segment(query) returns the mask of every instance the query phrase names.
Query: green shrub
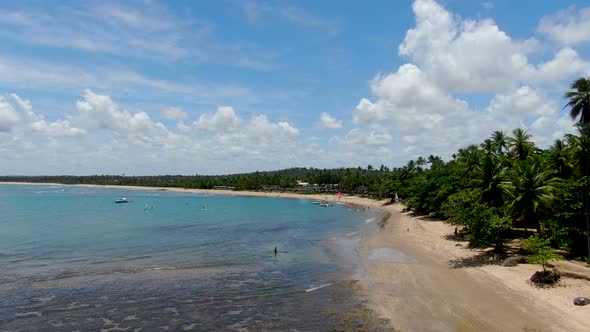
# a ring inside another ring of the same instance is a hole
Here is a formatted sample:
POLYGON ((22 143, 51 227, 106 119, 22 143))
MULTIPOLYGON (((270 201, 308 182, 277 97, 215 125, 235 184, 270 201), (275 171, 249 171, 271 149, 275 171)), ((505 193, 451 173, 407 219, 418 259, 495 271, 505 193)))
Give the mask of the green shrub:
POLYGON ((550 246, 550 239, 543 238, 537 234, 536 234, 522 241, 522 246, 526 251, 530 253, 527 257, 527 262, 531 264, 538 264, 542 265, 544 272, 547 262, 550 260, 555 260, 562 259, 562 256, 556 253, 550 246))

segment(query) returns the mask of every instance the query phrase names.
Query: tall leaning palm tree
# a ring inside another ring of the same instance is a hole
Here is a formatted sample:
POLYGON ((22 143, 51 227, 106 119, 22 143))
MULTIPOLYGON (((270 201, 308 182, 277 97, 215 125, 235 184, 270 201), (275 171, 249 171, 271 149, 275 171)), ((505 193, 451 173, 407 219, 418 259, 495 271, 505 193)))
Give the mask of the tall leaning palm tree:
POLYGON ((526 160, 529 155, 533 152, 534 148, 534 144, 531 140, 532 136, 527 131, 520 128, 516 128, 513 132, 514 137, 508 137, 508 146, 512 154, 522 161, 526 160))
POLYGON ((502 131, 495 131, 492 135, 491 139, 496 149, 496 153, 499 155, 503 154, 504 150, 507 149, 508 144, 506 134, 502 131))
POLYGON ((524 224, 525 236, 527 227, 534 226, 540 231, 539 215, 544 211, 551 208, 551 203, 555 198, 556 190, 562 180, 554 176, 555 171, 541 164, 541 160, 529 156, 525 163, 520 163, 516 173, 511 181, 506 181, 502 183, 502 187, 509 198, 507 202, 508 210, 514 218, 522 220, 524 224))
POLYGON ((568 101, 564 108, 570 107, 570 117, 574 120, 580 116, 578 123, 583 124, 590 124, 590 78, 579 78, 570 85, 571 91, 566 92, 564 96, 568 101))

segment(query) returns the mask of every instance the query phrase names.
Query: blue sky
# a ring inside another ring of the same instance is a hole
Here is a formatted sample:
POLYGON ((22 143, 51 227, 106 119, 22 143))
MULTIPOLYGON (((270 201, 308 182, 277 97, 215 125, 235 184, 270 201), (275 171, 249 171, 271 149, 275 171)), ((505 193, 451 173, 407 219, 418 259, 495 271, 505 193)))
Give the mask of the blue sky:
POLYGON ((162 2, 145 0, 124 2, 26 1, 0 4, 0 150, 0 174, 211 174, 276 169, 295 166, 332 167, 377 165, 398 166, 420 155, 436 154, 446 158, 463 146, 481 141, 496 130, 528 129, 542 147, 572 129, 561 97, 573 79, 590 75, 590 10, 587 1, 482 1, 461 0, 373 1, 366 3, 355 1, 226 1, 162 2))

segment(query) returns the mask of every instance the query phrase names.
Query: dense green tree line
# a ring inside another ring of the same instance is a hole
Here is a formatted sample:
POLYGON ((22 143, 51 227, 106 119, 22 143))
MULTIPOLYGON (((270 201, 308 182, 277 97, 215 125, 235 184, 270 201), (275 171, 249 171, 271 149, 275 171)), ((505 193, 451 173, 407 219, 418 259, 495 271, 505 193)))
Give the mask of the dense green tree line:
POLYGON ((577 121, 575 134, 566 134, 562 139, 558 139, 547 149, 541 149, 534 144, 531 136, 526 130, 516 129, 509 135, 498 130, 479 145, 471 145, 458 151, 451 161, 445 163, 432 156, 427 159, 420 158, 395 171, 382 184, 382 195, 390 196, 397 192, 409 208, 425 213, 439 213, 451 223, 463 225, 472 245, 481 247, 494 244, 500 248, 508 229, 521 229, 523 238, 536 231, 535 238, 541 243, 550 243, 553 247, 571 251, 577 255, 590 256, 589 222, 588 217, 590 182, 590 80, 582 78, 573 83, 570 91, 565 94, 571 117, 577 121))
POLYGON ((324 169, 308 168, 294 168, 277 171, 258 172, 227 175, 175 175, 141 176, 107 175, 77 176, 0 176, 0 181, 47 183, 81 184, 117 185, 190 188, 203 189, 211 189, 217 186, 226 186, 233 187, 237 190, 270 190, 293 189, 297 187, 297 181, 306 182, 321 190, 352 192, 364 186, 362 191, 367 193, 376 192, 384 176, 390 172, 384 166, 379 170, 370 170, 359 168, 324 169))

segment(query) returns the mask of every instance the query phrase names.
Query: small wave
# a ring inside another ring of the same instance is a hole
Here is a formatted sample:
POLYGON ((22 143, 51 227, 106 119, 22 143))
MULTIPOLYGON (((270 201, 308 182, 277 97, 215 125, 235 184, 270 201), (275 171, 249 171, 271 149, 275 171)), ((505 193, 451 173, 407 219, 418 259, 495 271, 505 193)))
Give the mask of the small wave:
POLYGON ((351 236, 359 233, 359 231, 355 232, 354 232, 346 234, 346 236, 351 236))
POLYGON ((365 220, 366 223, 369 223, 376 219, 377 218, 373 218, 365 220))
POLYGON ((143 255, 141 256, 137 256, 125 257, 116 259, 108 260, 101 260, 92 262, 90 263, 94 265, 112 263, 122 262, 126 262, 135 260, 148 259, 153 257, 151 256, 147 255, 143 255))
POLYGON ((175 270, 180 268, 173 266, 157 266, 155 267, 148 267, 136 269, 137 272, 147 272, 151 271, 168 270, 175 270))
POLYGON ((16 313, 16 317, 19 317, 35 316, 39 317, 43 315, 39 312, 37 311, 30 311, 32 312, 16 313))
POLYGON ((62 193, 66 191, 63 189, 59 189, 57 190, 46 190, 36 191, 32 191, 33 194, 47 194, 62 193))
POLYGON ((42 297, 37 298, 36 300, 39 302, 49 302, 55 299, 56 297, 56 295, 50 294, 50 295, 42 297))
POLYGON ((76 259, 65 260, 62 262, 67 263, 73 263, 86 262, 89 260, 85 258, 74 258, 76 259))
POLYGON ((203 226, 199 224, 186 224, 184 225, 167 225, 155 226, 154 228, 161 231, 172 231, 184 229, 203 226))
POLYGON ((318 290, 332 285, 331 283, 326 283, 328 284, 324 284, 316 287, 310 288, 305 290, 305 292, 310 292, 318 290))
POLYGON ((192 265, 172 266, 158 266, 142 267, 131 269, 117 271, 120 272, 145 272, 165 270, 183 270, 202 269, 222 267, 228 267, 244 265, 243 263, 223 262, 213 262, 207 263, 192 265))
POLYGON ((16 263, 30 261, 34 260, 36 258, 30 257, 22 257, 20 258, 16 258, 8 261, 8 263, 16 263))

